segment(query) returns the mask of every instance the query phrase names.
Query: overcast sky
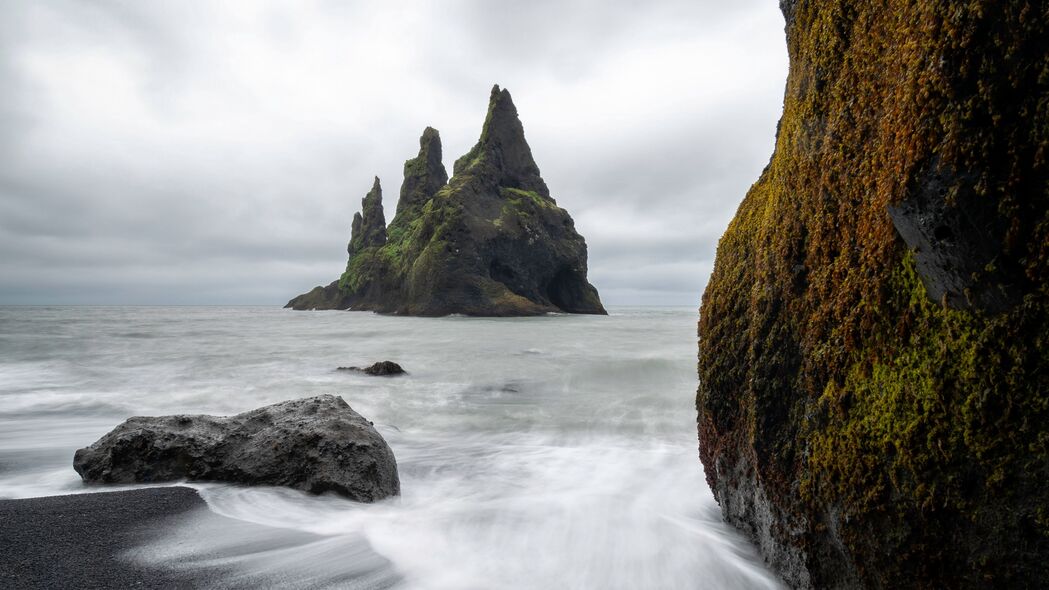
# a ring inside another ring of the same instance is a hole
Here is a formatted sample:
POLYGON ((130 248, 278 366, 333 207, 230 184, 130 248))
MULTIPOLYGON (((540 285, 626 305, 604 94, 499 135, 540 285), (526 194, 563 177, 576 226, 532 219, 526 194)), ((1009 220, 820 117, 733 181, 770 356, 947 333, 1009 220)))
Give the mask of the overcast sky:
POLYGON ((395 207, 404 160, 414 156, 424 126, 441 131, 447 168, 476 142, 493 83, 511 90, 535 158, 557 203, 569 211, 589 246, 590 276, 606 304, 697 305, 711 268, 717 240, 772 153, 787 67, 782 18, 776 0, 570 1, 277 1, 5 0, 0 12, 0 304, 277 304, 338 276, 344 268, 350 221, 376 174, 382 179, 388 222, 395 207))

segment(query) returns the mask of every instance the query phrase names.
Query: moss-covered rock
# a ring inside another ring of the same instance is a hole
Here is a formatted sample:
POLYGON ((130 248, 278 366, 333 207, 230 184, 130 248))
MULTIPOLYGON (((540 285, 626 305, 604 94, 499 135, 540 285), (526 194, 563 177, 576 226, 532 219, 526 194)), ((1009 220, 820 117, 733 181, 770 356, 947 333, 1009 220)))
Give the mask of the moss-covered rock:
POLYGON ((427 126, 420 139, 420 151, 416 157, 405 162, 403 172, 404 177, 397 206, 397 216, 391 224, 391 230, 419 218, 422 213, 421 209, 448 181, 448 176, 442 162, 442 147, 438 130, 427 126))
POLYGON ((369 248, 378 248, 384 246, 387 240, 386 223, 382 203, 382 190, 379 178, 375 176, 372 188, 362 200, 362 209, 360 213, 355 213, 351 228, 351 238, 348 248, 348 252, 351 258, 357 253, 369 248))
POLYGON ((492 91, 488 112, 478 144, 456 162, 450 182, 443 164, 439 132, 429 127, 422 133, 418 157, 407 161, 396 214, 387 229, 382 222, 381 192, 378 181, 362 203, 363 215, 355 216, 346 271, 336 283, 296 297, 286 305, 296 309, 357 309, 399 314, 432 316, 454 314, 493 316, 533 315, 551 312, 605 314, 596 290, 587 280, 587 252, 584 239, 575 230, 571 217, 554 202, 533 158, 509 92, 496 86, 492 91))
POLYGON ((1017 1, 862 2, 798 0, 783 3, 791 63, 774 158, 745 198, 719 245, 715 267, 703 299, 700 320, 698 415, 701 460, 726 519, 754 537, 767 559, 793 587, 879 588, 1042 587, 1049 578, 1049 135, 1049 9, 1044 3, 1017 1))

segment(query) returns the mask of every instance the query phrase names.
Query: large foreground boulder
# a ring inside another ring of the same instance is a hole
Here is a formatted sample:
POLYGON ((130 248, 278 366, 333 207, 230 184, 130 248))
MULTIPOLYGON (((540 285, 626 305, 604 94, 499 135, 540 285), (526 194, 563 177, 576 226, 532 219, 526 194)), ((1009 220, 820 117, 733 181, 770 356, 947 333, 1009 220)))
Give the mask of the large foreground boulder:
POLYGON ((90 446, 75 451, 74 468, 87 483, 150 483, 181 480, 226 482, 257 485, 287 486, 313 493, 334 492, 358 501, 369 502, 399 494, 400 486, 395 458, 390 448, 372 424, 352 409, 341 397, 323 395, 279 403, 233 416, 185 415, 154 417, 132 417, 90 446))
POLYGON ((790 67, 774 158, 744 200, 718 247, 715 266, 704 295, 700 323, 698 413, 700 452, 707 478, 727 520, 752 536, 769 562, 796 588, 1045 588, 1049 582, 1049 45, 1048 4, 1021 0, 921 1, 784 0, 790 67))

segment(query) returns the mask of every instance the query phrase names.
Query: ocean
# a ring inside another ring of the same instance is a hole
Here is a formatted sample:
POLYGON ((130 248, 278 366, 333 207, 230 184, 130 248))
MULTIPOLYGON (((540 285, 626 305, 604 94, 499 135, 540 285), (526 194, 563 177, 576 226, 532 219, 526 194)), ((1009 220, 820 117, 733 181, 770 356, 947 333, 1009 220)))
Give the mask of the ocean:
POLYGON ((213 512, 246 523, 273 527, 266 542, 247 543, 237 526, 202 532, 200 523, 177 523, 131 557, 165 567, 211 567, 217 550, 222 564, 256 586, 459 589, 518 588, 670 589, 675 588, 781 588, 748 541, 722 521, 698 460, 694 402, 696 386, 696 309, 687 308, 611 308, 609 317, 560 315, 531 318, 414 318, 381 316, 364 312, 296 312, 268 307, 72 307, 0 307, 0 498, 21 498, 114 489, 84 486, 71 466, 74 450, 90 444, 129 416, 183 413, 230 414, 289 399, 327 393, 338 394, 375 425, 391 446, 399 464, 402 496, 368 505, 280 488, 194 484, 213 512), (340 366, 369 364, 380 360, 395 360, 409 375, 387 379, 334 370, 340 366))

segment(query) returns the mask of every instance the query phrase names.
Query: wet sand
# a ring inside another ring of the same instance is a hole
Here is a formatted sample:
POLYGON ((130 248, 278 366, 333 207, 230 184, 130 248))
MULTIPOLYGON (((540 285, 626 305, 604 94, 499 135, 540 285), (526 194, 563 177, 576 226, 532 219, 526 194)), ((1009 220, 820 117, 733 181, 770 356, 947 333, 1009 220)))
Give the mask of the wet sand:
POLYGON ((145 588, 153 589, 218 588, 227 589, 326 588, 380 589, 402 586, 402 576, 358 534, 327 536, 261 525, 212 513, 196 490, 186 487, 164 487, 0 501, 0 588, 6 590, 66 588, 104 589, 145 588))
POLYGON ((186 572, 167 568, 150 568, 127 558, 126 553, 155 536, 158 530, 172 521, 198 511, 207 511, 206 504, 194 490, 182 486, 124 491, 81 494, 0 501, 0 587, 12 589, 35 588, 191 588, 211 586, 212 577, 219 571, 186 572))

